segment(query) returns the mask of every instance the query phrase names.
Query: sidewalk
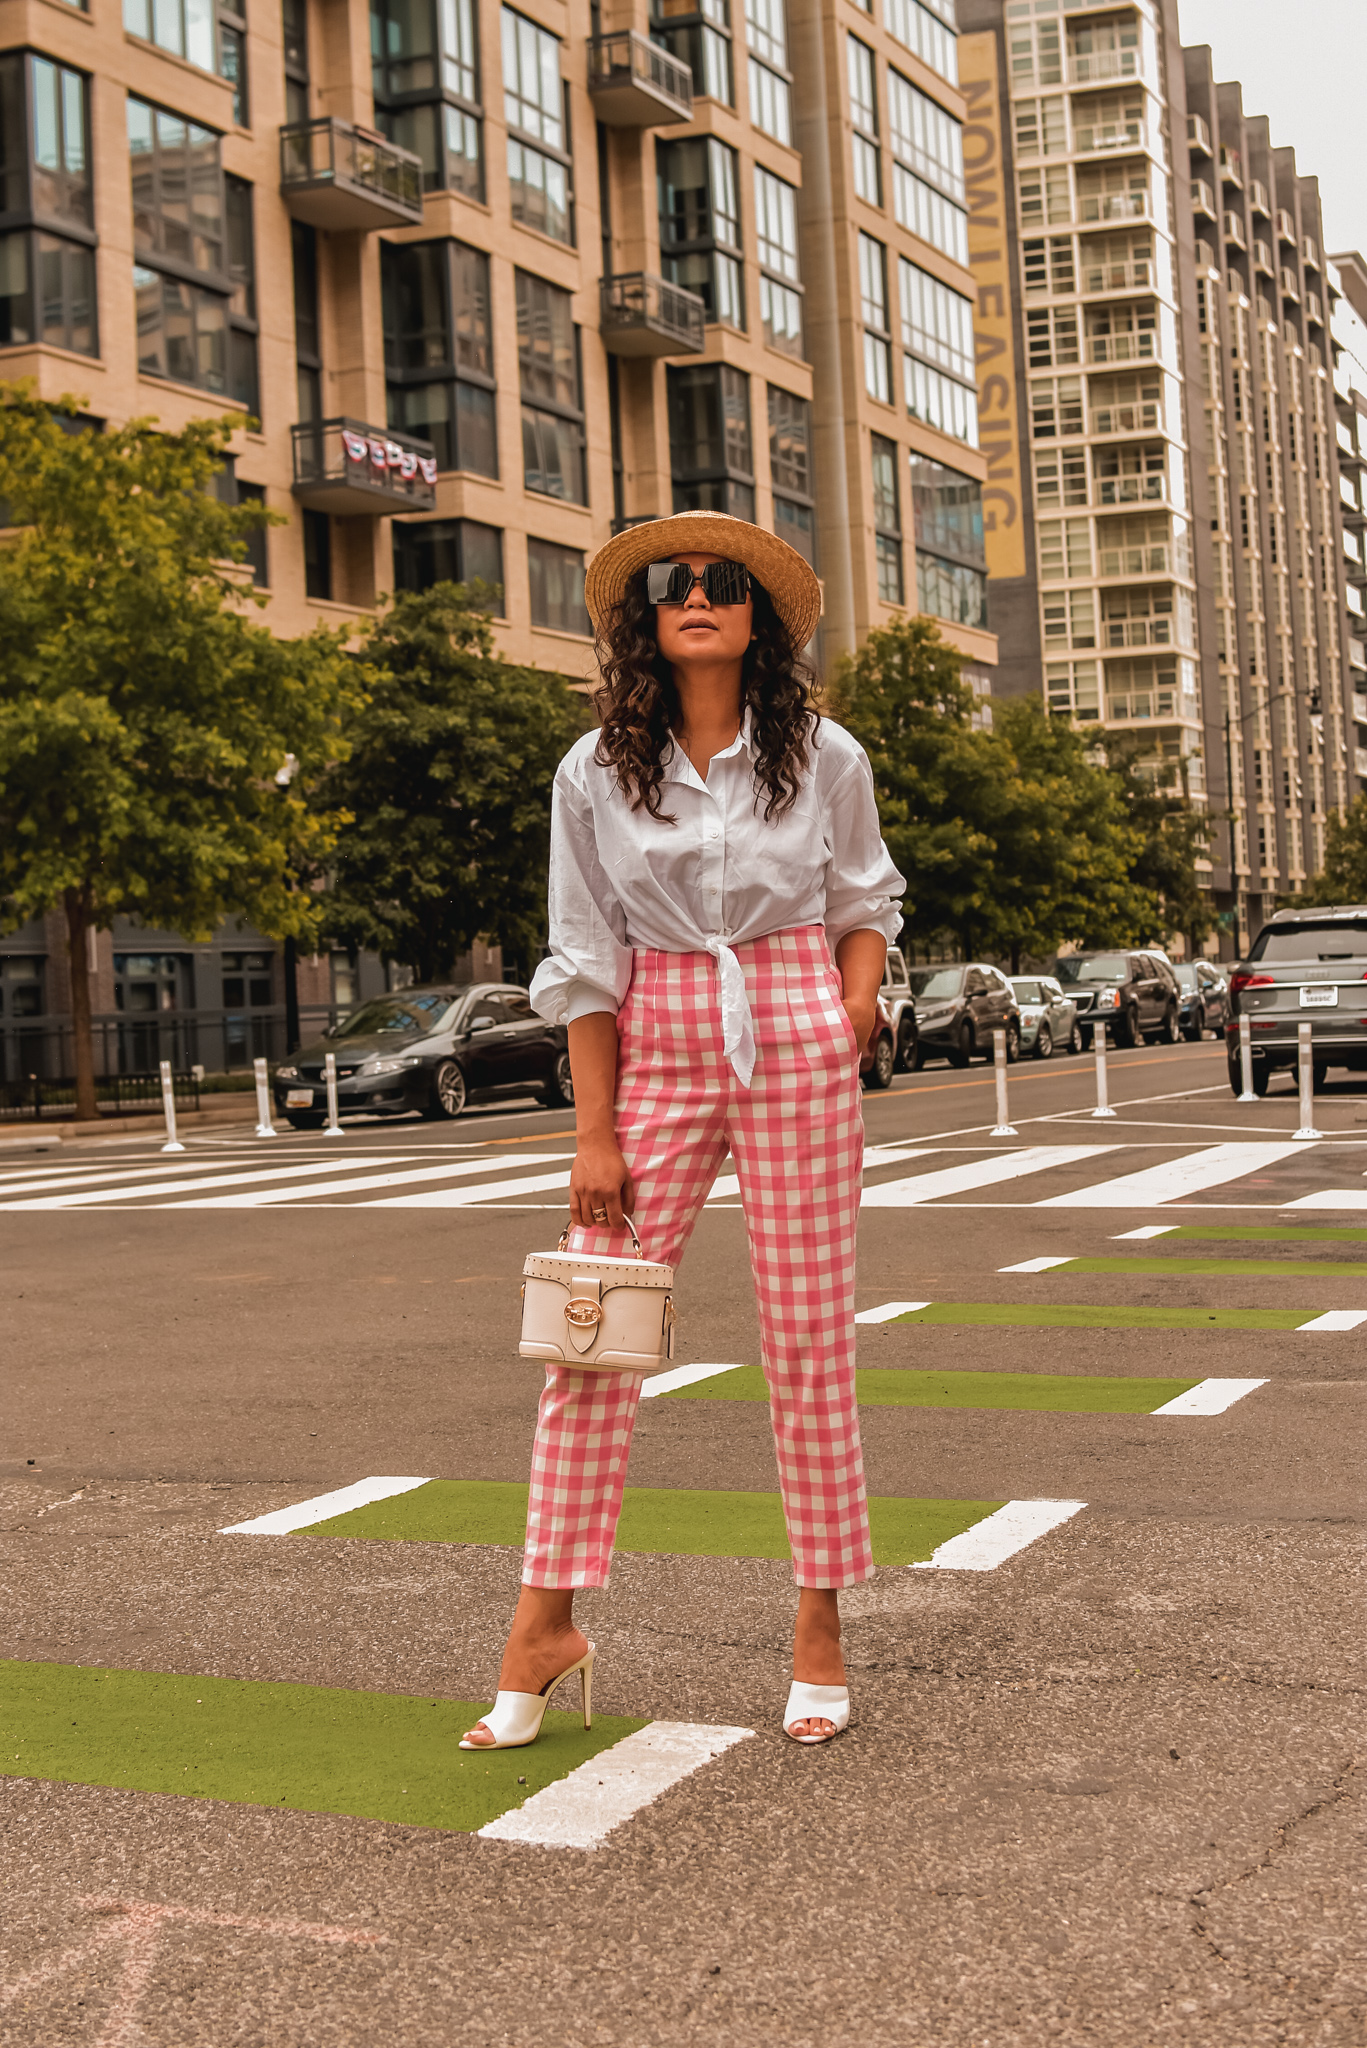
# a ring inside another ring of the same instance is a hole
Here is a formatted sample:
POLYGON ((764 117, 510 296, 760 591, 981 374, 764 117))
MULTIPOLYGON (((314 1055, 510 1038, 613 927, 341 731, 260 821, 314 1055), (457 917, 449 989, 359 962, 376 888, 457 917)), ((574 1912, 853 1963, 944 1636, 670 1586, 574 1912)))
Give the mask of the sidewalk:
MULTIPOLYGON (((82 1142, 115 1142, 131 1137, 164 1132, 165 1119, 159 1110, 153 1114, 102 1117, 96 1122, 47 1120, 0 1124, 0 1152, 50 1149, 55 1143, 82 1142)), ((179 1133, 239 1123, 256 1123, 256 1099, 254 1091, 243 1090, 226 1096, 197 1111, 178 1111, 177 1129, 179 1133)))

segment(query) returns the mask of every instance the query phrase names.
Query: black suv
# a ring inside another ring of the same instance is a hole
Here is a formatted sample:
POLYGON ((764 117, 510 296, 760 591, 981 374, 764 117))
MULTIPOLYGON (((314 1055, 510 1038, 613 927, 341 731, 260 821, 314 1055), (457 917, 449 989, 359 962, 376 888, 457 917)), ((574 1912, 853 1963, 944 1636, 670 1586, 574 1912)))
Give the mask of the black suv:
POLYGON ((972 962, 913 968, 908 972, 918 1034, 912 1061, 918 1071, 929 1057, 945 1057, 952 1066, 965 1067, 976 1053, 992 1059, 994 1029, 1005 1029, 1008 1060, 1015 1062, 1020 1053, 1020 1011, 1009 981, 997 968, 986 963, 972 962))
POLYGON ((1090 1047, 1096 1023, 1106 1024, 1110 1042, 1121 1048, 1133 1047, 1141 1041, 1177 1043, 1179 1038, 1181 993, 1170 963, 1149 951, 1085 951, 1057 958, 1053 971, 1066 994, 1074 998, 1085 1044, 1090 1047))
POLYGON ((1232 1011, 1226 1026, 1230 1084, 1236 1094, 1242 1090, 1238 1026, 1240 1012, 1250 1016, 1254 1093, 1265 1094, 1271 1071, 1297 1065, 1299 1023, 1311 1022, 1314 1084, 1320 1088, 1331 1065, 1360 1071, 1367 1067, 1367 905, 1329 908, 1279 911, 1263 925, 1245 960, 1230 976, 1232 1011))

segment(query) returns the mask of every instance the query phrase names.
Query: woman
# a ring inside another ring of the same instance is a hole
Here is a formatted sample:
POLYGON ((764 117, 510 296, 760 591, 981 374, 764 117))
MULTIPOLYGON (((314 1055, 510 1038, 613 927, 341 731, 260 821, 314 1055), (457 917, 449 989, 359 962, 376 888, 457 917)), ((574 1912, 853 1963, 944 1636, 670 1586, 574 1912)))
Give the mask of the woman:
MULTIPOLYGON (((799 1593, 786 1732, 798 1742, 827 1741, 849 1723, 836 1594, 873 1572, 854 1387, 853 1260, 863 1161, 858 1056, 871 1035, 887 946, 899 927, 902 882, 880 838, 869 762, 858 745, 813 709, 798 654, 817 626, 821 592, 809 564, 773 534, 722 514, 688 513, 626 530, 593 559, 585 595, 599 635, 601 731, 579 740, 558 769, 552 817, 549 956, 533 979, 532 999, 542 1017, 567 1024, 578 1132, 570 1195, 573 1248, 620 1252, 625 1216, 633 1216, 646 1258, 676 1264, 729 1145, 745 1205, 782 1495, 799 1593)), ((553 1687, 578 1669, 588 1698, 593 1652, 571 1618, 574 1588, 606 1585, 641 1379, 548 1367, 534 1447, 522 1589, 493 1708, 462 1746, 515 1746, 534 1738, 553 1687)))

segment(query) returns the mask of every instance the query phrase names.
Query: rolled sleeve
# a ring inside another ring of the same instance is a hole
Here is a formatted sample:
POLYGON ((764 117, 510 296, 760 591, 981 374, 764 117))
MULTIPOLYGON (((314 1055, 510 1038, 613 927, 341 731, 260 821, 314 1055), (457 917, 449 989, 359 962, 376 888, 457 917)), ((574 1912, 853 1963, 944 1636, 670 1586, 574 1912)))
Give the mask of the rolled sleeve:
POLYGON ((900 930, 906 881, 895 866, 882 839, 872 775, 867 756, 860 749, 830 796, 828 815, 831 850, 826 879, 826 931, 832 953, 846 933, 860 929, 878 930, 890 946, 900 930))
POLYGON ((538 1014, 550 1024, 566 1024, 580 1016, 601 1012, 617 1014, 631 979, 633 952, 626 942, 625 915, 599 858, 591 806, 586 792, 577 786, 567 763, 562 765, 555 782, 552 805, 549 904, 549 957, 540 963, 530 985, 530 999, 538 1014))

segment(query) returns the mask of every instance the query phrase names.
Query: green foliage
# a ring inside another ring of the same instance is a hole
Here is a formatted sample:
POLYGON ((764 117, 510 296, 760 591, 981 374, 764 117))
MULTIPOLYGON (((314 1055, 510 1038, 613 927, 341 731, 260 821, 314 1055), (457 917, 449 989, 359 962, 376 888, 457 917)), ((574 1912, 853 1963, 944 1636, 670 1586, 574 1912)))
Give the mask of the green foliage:
MULTIPOLYGON (((67 431, 51 408, 14 384, 0 386, 0 490, 16 529, 0 547, 0 894, 12 924, 73 898, 88 922, 107 926, 119 912, 202 939, 233 912, 275 936, 312 937, 319 921, 315 900, 290 886, 290 863, 324 857, 337 821, 273 781, 288 752, 298 760, 301 783, 339 749, 342 709, 359 693, 360 677, 330 633, 284 643, 243 615, 243 537, 268 516, 255 506, 229 508, 209 494, 234 423, 201 420, 172 435, 139 420, 115 431, 67 431)), ((75 415, 83 401, 64 398, 58 411, 75 415)))
POLYGON ((1212 821, 1208 813, 1194 809, 1185 788, 1165 788, 1156 780, 1151 764, 1152 743, 1137 732, 1107 733, 1105 747, 1107 767, 1122 789, 1125 811, 1137 843, 1131 873, 1134 884, 1148 892, 1157 909, 1142 937, 1182 932, 1195 953, 1215 927, 1212 900, 1199 886, 1195 863, 1209 848, 1212 821))
POLYGON ((1367 795, 1360 794, 1343 814, 1330 812, 1327 819, 1324 869, 1299 895, 1284 899, 1288 905, 1367 904, 1367 795))
POLYGON ((327 916, 330 935, 346 943, 375 948, 411 967, 421 980, 439 979, 477 938, 496 931, 509 955, 529 969, 544 941, 551 785, 557 764, 575 738, 594 723, 589 707, 559 676, 505 663, 494 657, 491 627, 464 586, 441 583, 419 594, 402 594, 368 633, 365 652, 375 671, 366 705, 350 725, 351 755, 322 782, 316 800, 351 813, 334 850, 327 916))

